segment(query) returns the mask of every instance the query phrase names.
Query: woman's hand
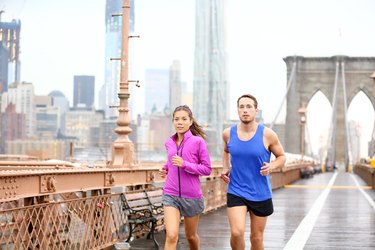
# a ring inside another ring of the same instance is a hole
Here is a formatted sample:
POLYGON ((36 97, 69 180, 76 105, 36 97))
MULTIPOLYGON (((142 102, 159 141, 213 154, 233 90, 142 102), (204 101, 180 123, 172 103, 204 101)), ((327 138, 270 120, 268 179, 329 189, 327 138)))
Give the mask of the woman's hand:
POLYGON ((163 167, 159 169, 159 173, 160 177, 165 178, 166 177, 168 173, 165 166, 163 166, 163 167))
POLYGON ((175 154, 172 158, 172 164, 177 167, 181 167, 184 161, 180 156, 176 155, 175 154))

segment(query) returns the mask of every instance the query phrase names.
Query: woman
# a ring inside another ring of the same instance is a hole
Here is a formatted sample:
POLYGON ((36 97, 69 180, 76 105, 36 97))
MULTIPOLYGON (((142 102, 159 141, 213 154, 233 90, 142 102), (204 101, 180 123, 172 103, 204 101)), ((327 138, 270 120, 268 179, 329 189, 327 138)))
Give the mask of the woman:
POLYGON ((168 161, 160 171, 160 175, 164 178, 167 177, 163 190, 164 219, 166 232, 165 250, 176 249, 178 240, 180 220, 184 215, 185 234, 189 244, 190 249, 199 249, 199 237, 197 233, 199 216, 204 210, 204 200, 200 186, 199 176, 204 175, 210 175, 211 171, 211 164, 209 155, 205 141, 206 136, 204 132, 194 119, 191 111, 188 106, 184 105, 176 108, 173 113, 173 123, 176 133, 166 141, 165 145, 168 153, 168 161))

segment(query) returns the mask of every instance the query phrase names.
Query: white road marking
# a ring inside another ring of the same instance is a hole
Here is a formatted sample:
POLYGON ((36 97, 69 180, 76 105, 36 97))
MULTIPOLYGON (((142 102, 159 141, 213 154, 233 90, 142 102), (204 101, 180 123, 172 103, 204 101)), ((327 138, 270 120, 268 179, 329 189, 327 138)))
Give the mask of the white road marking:
POLYGON ((337 176, 337 172, 335 172, 329 182, 327 186, 322 192, 313 205, 306 216, 303 219, 286 245, 283 249, 286 250, 296 250, 303 249, 310 235, 318 217, 321 211, 335 180, 337 176))
MULTIPOLYGON (((375 211, 375 203, 372 199, 363 189, 364 188, 359 188, 359 189, 361 192, 363 194, 370 204, 374 209, 375 211)), ((358 187, 360 187, 359 183, 358 182, 353 175, 352 173, 351 176, 358 187)))

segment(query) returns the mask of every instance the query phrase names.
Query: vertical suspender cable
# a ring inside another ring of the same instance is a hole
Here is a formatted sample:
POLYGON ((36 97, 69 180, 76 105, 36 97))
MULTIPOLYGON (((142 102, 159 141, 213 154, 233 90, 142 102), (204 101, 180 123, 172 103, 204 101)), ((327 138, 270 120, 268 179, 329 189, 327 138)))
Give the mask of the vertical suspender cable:
POLYGON ((351 152, 352 154, 351 142, 349 134, 349 127, 347 115, 347 95, 346 90, 345 71, 345 63, 343 62, 341 62, 342 72, 342 82, 343 86, 344 104, 344 115, 346 139, 346 147, 348 151, 349 163, 350 164, 352 160, 352 157, 351 152))

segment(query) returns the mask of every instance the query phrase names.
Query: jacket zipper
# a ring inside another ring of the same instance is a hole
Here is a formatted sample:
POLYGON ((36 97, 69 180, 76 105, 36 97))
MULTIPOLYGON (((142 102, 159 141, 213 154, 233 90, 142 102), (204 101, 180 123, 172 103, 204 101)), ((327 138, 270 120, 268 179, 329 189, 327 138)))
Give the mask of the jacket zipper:
MULTIPOLYGON (((179 147, 176 142, 177 150, 177 155, 181 157, 182 157, 183 144, 181 143, 183 142, 182 140, 179 147), (179 149, 181 148, 180 155, 179 153, 179 149)), ((179 193, 179 197, 181 197, 181 188, 180 173, 180 167, 178 167, 178 179, 179 193)))

